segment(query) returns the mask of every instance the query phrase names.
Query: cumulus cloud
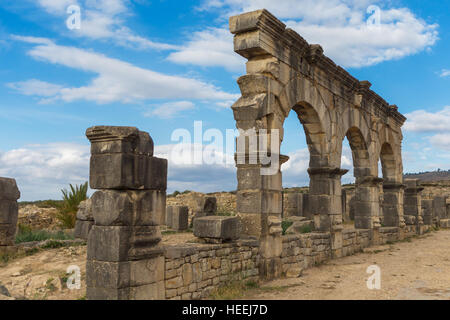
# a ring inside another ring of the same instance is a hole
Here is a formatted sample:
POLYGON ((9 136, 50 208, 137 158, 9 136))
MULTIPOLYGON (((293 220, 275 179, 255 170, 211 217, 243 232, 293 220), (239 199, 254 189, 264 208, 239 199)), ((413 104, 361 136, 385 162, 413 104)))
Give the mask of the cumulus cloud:
POLYGON ((149 117, 154 116, 165 119, 173 118, 176 115, 187 110, 189 110, 194 109, 195 105, 192 102, 188 101, 180 101, 176 102, 173 102, 165 103, 158 107, 145 113, 144 112, 144 116, 149 117))
POLYGON ((61 188, 67 188, 69 184, 81 184, 88 180, 89 164, 89 155, 90 151, 89 146, 67 143, 51 143, 43 145, 29 145, 24 147, 3 152, 0 151, 0 176, 12 177, 16 179, 21 193, 21 200, 59 199, 61 196, 61 188))
POLYGON ((434 146, 443 150, 450 151, 450 133, 446 133, 448 134, 436 134, 429 138, 429 140, 433 146, 434 146))
POLYGON ((450 70, 446 69, 443 69, 440 74, 441 77, 449 77, 450 75, 450 70))
MULTIPOLYGON (((51 143, 47 144, 29 145, 0 153, 0 176, 11 177, 16 179, 22 195, 21 200, 59 199, 61 195, 60 190, 68 187, 69 184, 80 184, 88 181, 90 150, 89 145, 70 143, 51 143)), ((236 171, 234 160, 234 151, 213 147, 213 144, 203 144, 187 143, 177 144, 172 144, 155 146, 155 156, 168 159, 168 192, 190 190, 201 192, 228 191, 236 190, 237 186, 236 171), (201 161, 196 162, 196 153, 200 155, 201 161)), ((290 160, 282 166, 284 187, 305 186, 309 185, 309 177, 307 172, 309 160, 309 151, 305 147, 289 154, 290 160)), ((343 167, 351 168, 351 155, 350 151, 344 148, 343 155, 343 167)), ((343 183, 348 182, 352 179, 350 176, 343 179, 343 183)))
MULTIPOLYGON (((308 186, 310 179, 307 170, 309 167, 310 154, 308 148, 304 148, 288 153, 289 159, 287 162, 282 165, 283 181, 283 187, 297 187, 308 186)), ((342 177, 342 183, 350 183, 354 182, 353 171, 352 155, 350 147, 344 144, 342 152, 341 167, 350 171, 342 177)))
POLYGON ((35 59, 87 72, 98 74, 88 85, 80 87, 63 87, 56 84, 46 83, 35 79, 8 84, 22 94, 44 97, 50 100, 61 100, 67 102, 82 100, 93 101, 99 103, 107 103, 118 102, 129 103, 153 99, 200 99, 217 101, 236 100, 240 95, 227 93, 210 84, 194 79, 178 76, 167 75, 139 67, 117 59, 110 58, 98 53, 73 47, 58 45, 47 39, 28 37, 14 36, 14 39, 37 45, 27 53, 35 59))
POLYGON ((184 144, 175 144, 155 146, 155 153, 156 156, 168 159, 168 192, 190 190, 201 192, 228 191, 236 190, 237 186, 236 173, 236 169, 234 163, 234 155, 225 153, 223 150, 213 149, 204 144, 196 144, 186 143, 184 144), (195 161, 195 153, 200 154, 202 161, 198 162, 195 161))
MULTIPOLYGON (((366 0, 253 0, 248 1, 232 0, 206 0, 199 9, 203 10, 220 12, 223 18, 244 12, 265 8, 274 14, 311 43, 320 43, 325 50, 325 54, 344 67, 360 67, 373 65, 385 61, 402 58, 422 51, 434 45, 438 39, 437 25, 428 23, 418 17, 408 8, 380 8, 380 25, 374 25, 368 26, 367 19, 375 13, 367 10, 370 5, 377 4, 382 6, 382 1, 366 0)), ((217 49, 212 47, 193 56, 193 48, 201 48, 204 36, 217 37, 216 42, 231 43, 226 27, 222 32, 213 31, 209 28, 198 33, 203 36, 191 40, 179 52, 171 54, 180 57, 177 62, 204 65, 204 60, 208 61, 208 56, 219 56, 223 54, 221 47, 217 49)), ((239 70, 240 61, 235 60, 233 52, 228 50, 228 59, 223 59, 224 63, 214 59, 208 62, 214 65, 220 65, 232 70, 239 70)))
POLYGON ((418 132, 450 132, 450 106, 447 106, 442 109, 436 112, 429 112, 425 110, 417 110, 410 113, 406 114, 407 120, 403 128, 405 131, 418 132))
POLYGON ((245 59, 238 55, 234 54, 232 34, 225 28, 209 28, 202 31, 194 32, 190 40, 182 47, 177 51, 172 53, 168 56, 168 60, 175 63, 184 64, 189 64, 207 67, 222 66, 230 71, 241 71, 245 70, 245 59))
POLYGON ((69 17, 67 10, 70 5, 78 5, 81 10, 81 28, 70 30, 71 34, 79 37, 83 37, 94 40, 113 40, 109 43, 139 49, 173 50, 178 48, 177 46, 170 44, 152 41, 144 37, 136 35, 133 31, 126 26, 126 19, 132 15, 130 8, 132 3, 128 0, 38 0, 36 4, 50 14, 65 19, 69 17))

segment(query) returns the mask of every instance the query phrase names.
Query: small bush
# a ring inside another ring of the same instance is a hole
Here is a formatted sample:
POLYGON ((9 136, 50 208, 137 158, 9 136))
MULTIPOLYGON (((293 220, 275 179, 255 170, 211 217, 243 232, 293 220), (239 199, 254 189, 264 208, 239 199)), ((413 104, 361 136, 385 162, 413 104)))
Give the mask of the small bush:
POLYGON ((180 192, 176 190, 177 191, 175 191, 171 194, 167 196, 169 197, 175 197, 180 194, 182 194, 180 192))
POLYGON ((52 240, 69 240, 74 239, 73 237, 63 232, 64 231, 52 232, 41 230, 33 231, 30 226, 19 224, 18 233, 16 236, 15 242, 18 243, 30 242, 35 241, 42 241, 51 239, 52 240))
POLYGON ((63 200, 61 204, 58 204, 58 208, 59 212, 57 218, 62 224, 64 228, 70 229, 75 228, 76 216, 80 202, 81 202, 87 199, 88 182, 79 186, 77 184, 74 188, 70 183, 70 191, 65 189, 61 190, 63 194, 63 200))
POLYGON ((219 206, 217 207, 216 216, 235 216, 235 213, 232 212, 227 210, 225 207, 219 206))
POLYGON ((54 240, 52 240, 50 241, 41 247, 43 249, 54 249, 64 247, 66 246, 66 244, 62 242, 54 240))
POLYGON ((305 225, 300 228, 300 233, 302 234, 306 233, 310 233, 312 232, 312 228, 311 225, 305 225))
POLYGON ((282 230, 282 235, 285 235, 287 230, 291 225, 292 227, 293 222, 291 221, 284 220, 284 222, 283 220, 281 224, 282 230))

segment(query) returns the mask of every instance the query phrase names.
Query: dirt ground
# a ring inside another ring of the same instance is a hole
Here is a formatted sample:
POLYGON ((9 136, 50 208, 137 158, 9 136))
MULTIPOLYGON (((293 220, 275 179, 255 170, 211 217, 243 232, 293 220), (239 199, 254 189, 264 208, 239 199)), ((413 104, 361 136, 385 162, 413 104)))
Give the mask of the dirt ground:
MULTIPOLYGON (((275 299, 279 300, 330 299, 450 299, 450 230, 429 233, 413 240, 383 246, 367 248, 364 253, 328 262, 314 268, 305 270, 300 278, 282 279, 262 284, 258 290, 249 291, 243 299, 275 299), (381 290, 368 290, 366 283, 367 276, 366 270, 369 265, 378 265, 381 270, 381 290)), ((85 276, 86 246, 45 250, 33 255, 11 261, 5 266, 0 266, 0 281, 10 292, 13 297, 31 299, 59 299, 70 300, 83 299, 85 295, 85 276), (71 265, 78 265, 81 271, 81 290, 68 290, 65 284, 67 268, 71 265)), ((188 241, 193 237, 189 234, 175 234, 163 237, 163 243, 173 243, 181 240, 188 241)))
POLYGON ((411 240, 411 242, 400 242, 390 245, 367 248, 364 253, 331 261, 317 267, 305 270, 301 277, 292 279, 282 279, 265 283, 260 289, 244 297, 244 299, 287 300, 315 300, 319 299, 332 300, 417 300, 450 300, 450 229, 431 233, 411 240), (370 275, 366 271, 369 265, 376 265, 380 267, 381 273, 381 290, 368 290, 366 281, 370 275))

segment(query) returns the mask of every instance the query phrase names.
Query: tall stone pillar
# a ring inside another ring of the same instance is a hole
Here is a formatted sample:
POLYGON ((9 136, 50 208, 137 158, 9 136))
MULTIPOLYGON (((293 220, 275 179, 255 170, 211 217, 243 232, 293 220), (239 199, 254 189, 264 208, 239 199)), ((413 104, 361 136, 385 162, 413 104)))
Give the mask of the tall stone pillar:
POLYGON ((289 159, 285 156, 280 156, 279 166, 275 173, 271 175, 264 175, 262 169, 265 167, 261 164, 250 164, 249 159, 256 159, 258 155, 247 154, 245 164, 237 162, 237 175, 238 181, 237 204, 237 213, 241 220, 242 232, 242 237, 253 237, 260 240, 260 277, 266 279, 272 279, 280 276, 282 271, 281 264, 282 242, 281 215, 282 217, 282 175, 280 170, 281 164, 289 159))
POLYGON ((399 183, 397 184, 393 183, 391 184, 383 183, 383 200, 382 207, 383 211, 384 225, 388 227, 397 227, 404 228, 406 224, 405 223, 403 207, 404 203, 404 190, 405 186, 399 183))
POLYGON ((153 142, 149 134, 132 127, 120 127, 99 126, 89 128, 86 134, 91 143, 90 178, 91 189, 100 189, 91 196, 91 208, 95 223, 89 234, 86 272, 87 298, 91 300, 141 300, 165 298, 164 275, 164 260, 163 251, 158 247, 161 237, 159 225, 164 223, 166 203, 167 160, 153 157, 153 142))
POLYGON ((20 197, 20 193, 17 187, 15 179, 5 178, 0 178, 0 253, 11 250, 15 243, 15 236, 17 227, 18 215, 18 205, 17 201, 20 197))
POLYGON ((342 256, 342 200, 341 177, 349 171, 338 168, 309 168, 308 171, 310 177, 309 204, 310 212, 314 218, 315 230, 325 232, 331 232, 332 240, 331 248, 333 257, 338 257, 342 256))
POLYGON ((417 227, 417 232, 421 235, 423 232, 423 225, 424 223, 422 214, 421 201, 421 193, 424 188, 420 187, 420 183, 419 179, 405 179, 406 187, 404 197, 404 215, 415 216, 415 223, 417 227))
POLYGON ((435 219, 438 217, 435 217, 434 213, 433 204, 433 200, 431 199, 422 199, 421 202, 421 207, 424 225, 439 225, 439 219, 435 219))
POLYGON ((380 214, 380 202, 379 204, 380 193, 379 195, 380 185, 383 181, 383 179, 376 177, 367 176, 365 177, 357 178, 356 182, 355 199, 355 229, 368 229, 372 230, 377 229, 381 226, 379 214, 380 214))

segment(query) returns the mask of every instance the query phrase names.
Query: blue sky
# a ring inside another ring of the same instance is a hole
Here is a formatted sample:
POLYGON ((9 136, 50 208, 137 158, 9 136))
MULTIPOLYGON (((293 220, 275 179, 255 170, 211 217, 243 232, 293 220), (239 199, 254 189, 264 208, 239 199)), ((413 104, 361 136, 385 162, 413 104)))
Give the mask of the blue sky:
MULTIPOLYGON (((169 158, 169 192, 187 189, 206 192, 236 189, 235 167, 224 165, 185 165, 168 156, 176 142, 170 139, 174 129, 183 128, 193 132, 194 121, 203 120, 203 130, 217 128, 225 134, 225 130, 236 128, 230 106, 240 96, 236 79, 245 73, 245 60, 233 52, 232 37, 228 30, 228 17, 245 11, 266 8, 309 41, 323 45, 326 54, 360 80, 369 80, 374 90, 408 117, 404 130, 404 145, 403 152, 405 173, 450 168, 450 25, 448 1, 306 0, 201 0, 195 1, 141 0, 1 0, 0 5, 0 135, 0 176, 16 177, 24 201, 60 197, 60 189, 71 183, 82 183, 88 179, 89 144, 83 132, 92 125, 118 125, 135 126, 150 133, 156 143, 156 154, 169 158), (74 4, 81 8, 81 29, 70 30, 66 24, 68 7, 74 4), (368 30, 366 22, 370 15, 366 10, 371 4, 380 7, 381 30, 368 30)), ((308 154, 302 129, 295 117, 290 116, 285 123, 286 132, 281 151, 291 156, 291 161, 283 166, 285 187, 308 185, 307 172, 308 154)), ((351 155, 347 145, 343 154, 343 167, 351 168, 351 155)))

